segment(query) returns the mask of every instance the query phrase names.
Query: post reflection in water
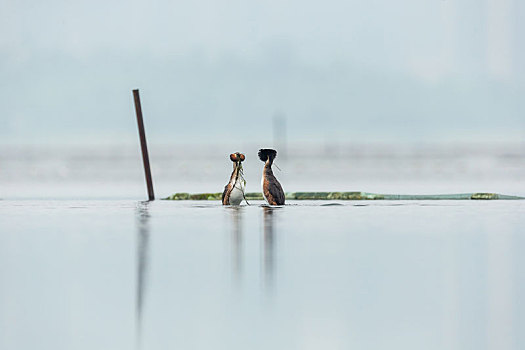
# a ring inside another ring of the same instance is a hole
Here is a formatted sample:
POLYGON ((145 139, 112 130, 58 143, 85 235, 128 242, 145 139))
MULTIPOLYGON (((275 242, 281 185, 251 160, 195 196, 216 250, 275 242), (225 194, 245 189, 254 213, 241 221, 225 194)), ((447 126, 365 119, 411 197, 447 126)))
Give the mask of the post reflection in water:
POLYGON ((141 348, 142 318, 142 314, 144 305, 145 287, 148 271, 149 253, 148 255, 149 247, 149 238, 150 234, 149 225, 149 201, 143 201, 138 203, 136 210, 137 222, 137 275, 136 298, 136 326, 137 348, 141 348))
POLYGON ((263 254, 262 252, 263 260, 263 268, 262 266, 263 274, 263 285, 266 290, 270 291, 273 286, 275 270, 275 248, 274 225, 274 212, 275 208, 265 206, 261 209, 263 209, 263 254))
POLYGON ((232 255, 232 268, 234 281, 237 283, 240 283, 243 270, 243 228, 242 230, 243 222, 243 208, 239 207, 229 207, 230 212, 232 221, 232 233, 231 237, 232 255))

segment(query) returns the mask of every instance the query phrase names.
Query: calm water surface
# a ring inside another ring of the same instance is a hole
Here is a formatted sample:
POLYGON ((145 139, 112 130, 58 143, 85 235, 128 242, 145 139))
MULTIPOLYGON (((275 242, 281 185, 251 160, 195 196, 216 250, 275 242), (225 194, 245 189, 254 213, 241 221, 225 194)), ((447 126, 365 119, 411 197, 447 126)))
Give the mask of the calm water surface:
POLYGON ((282 208, 263 207, 259 201, 239 208, 222 207, 219 202, 181 202, 0 200, 0 349, 351 349, 522 349, 525 342, 525 272, 525 201, 293 202, 282 208))

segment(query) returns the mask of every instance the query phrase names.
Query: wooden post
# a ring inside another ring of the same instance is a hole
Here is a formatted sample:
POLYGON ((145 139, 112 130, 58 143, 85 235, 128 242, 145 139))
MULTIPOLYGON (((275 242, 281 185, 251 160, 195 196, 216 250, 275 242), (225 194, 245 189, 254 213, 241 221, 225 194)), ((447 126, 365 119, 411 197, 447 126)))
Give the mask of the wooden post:
POLYGON ((144 168, 147 186, 149 200, 154 200, 154 195, 152 179, 150 167, 149 158, 144 127, 143 119, 140 100, 139 91, 138 89, 134 89, 133 92, 136 113, 141 147, 144 168))

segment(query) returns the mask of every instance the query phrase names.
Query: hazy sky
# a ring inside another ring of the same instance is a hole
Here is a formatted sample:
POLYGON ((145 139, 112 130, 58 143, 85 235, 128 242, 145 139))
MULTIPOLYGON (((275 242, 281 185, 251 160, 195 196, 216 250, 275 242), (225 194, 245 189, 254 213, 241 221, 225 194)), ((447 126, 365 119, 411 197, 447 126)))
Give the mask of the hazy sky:
POLYGON ((206 142, 238 139, 244 142, 271 140, 273 115, 286 116, 289 140, 337 141, 368 140, 525 140, 525 89, 524 48, 519 34, 525 32, 525 25, 517 21, 525 15, 525 5, 515 0, 452 0, 292 1, 100 1, 19 1, 5 0, 0 3, 0 93, 2 104, 0 131, 2 142, 134 142, 136 135, 131 89, 140 88, 149 139, 206 142))

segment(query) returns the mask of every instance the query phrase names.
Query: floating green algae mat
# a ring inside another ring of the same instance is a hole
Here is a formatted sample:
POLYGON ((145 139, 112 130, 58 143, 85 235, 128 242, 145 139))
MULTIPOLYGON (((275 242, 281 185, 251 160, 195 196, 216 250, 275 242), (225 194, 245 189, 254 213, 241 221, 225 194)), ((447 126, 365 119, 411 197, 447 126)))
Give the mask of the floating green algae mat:
MULTIPOLYGON (((426 195, 410 195, 388 194, 378 194, 363 192, 289 192, 284 195, 289 200, 518 200, 525 199, 525 197, 496 194, 497 193, 476 193, 454 194, 426 195)), ((184 193, 176 193, 164 199, 167 200, 221 200, 222 194, 220 191, 219 193, 200 193, 196 194, 184 193)), ((256 192, 245 193, 246 200, 264 200, 262 193, 256 192)))

